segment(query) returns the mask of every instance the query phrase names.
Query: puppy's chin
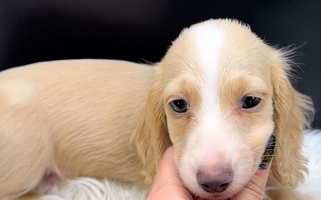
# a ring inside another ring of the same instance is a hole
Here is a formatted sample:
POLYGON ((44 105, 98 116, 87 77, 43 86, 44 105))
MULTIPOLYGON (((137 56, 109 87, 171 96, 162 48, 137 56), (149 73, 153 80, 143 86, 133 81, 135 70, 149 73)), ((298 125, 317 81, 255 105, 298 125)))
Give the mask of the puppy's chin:
POLYGON ((203 200, 226 200, 231 198, 237 195, 241 189, 242 189, 244 185, 242 186, 239 185, 237 188, 235 187, 232 188, 232 187, 223 192, 219 193, 208 193, 203 190, 200 188, 190 188, 187 186, 186 186, 188 190, 192 193, 194 197, 197 197, 194 199, 203 200))

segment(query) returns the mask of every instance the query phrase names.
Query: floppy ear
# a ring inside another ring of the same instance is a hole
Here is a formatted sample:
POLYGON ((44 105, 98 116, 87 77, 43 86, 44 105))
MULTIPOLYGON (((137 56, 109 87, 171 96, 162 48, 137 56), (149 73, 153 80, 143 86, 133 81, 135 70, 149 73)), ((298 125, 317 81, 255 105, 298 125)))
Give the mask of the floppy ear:
POLYGON ((283 185, 287 187, 293 187, 297 185, 297 183, 304 180, 304 174, 307 170, 305 165, 307 160, 302 154, 303 130, 309 126, 314 113, 313 105, 310 98, 298 92, 293 88, 289 79, 291 78, 289 72, 290 68, 289 61, 287 58, 287 52, 277 51, 276 61, 271 67, 271 76, 274 93, 273 99, 274 107, 275 134, 277 142, 276 146, 275 157, 273 161, 272 170, 274 177, 283 185))
POLYGON ((136 147, 138 154, 142 161, 144 166, 141 173, 145 178, 144 182, 147 184, 151 184, 157 167, 162 155, 166 148, 170 146, 171 143, 169 137, 166 121, 166 119, 163 102, 163 87, 162 74, 160 71, 159 66, 157 66, 157 72, 154 83, 148 95, 147 101, 143 111, 139 117, 137 126, 134 132, 134 139, 136 143, 136 147))

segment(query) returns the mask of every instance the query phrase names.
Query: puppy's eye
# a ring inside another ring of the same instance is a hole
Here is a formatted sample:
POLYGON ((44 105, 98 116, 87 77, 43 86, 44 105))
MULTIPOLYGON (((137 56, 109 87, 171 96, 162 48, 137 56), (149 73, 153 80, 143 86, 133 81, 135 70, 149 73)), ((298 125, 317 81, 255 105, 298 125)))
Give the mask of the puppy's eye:
POLYGON ((244 96, 241 101, 241 108, 246 109, 250 109, 255 107, 261 102, 261 98, 252 96, 244 96))
POLYGON ((171 107, 173 110, 174 111, 178 113, 185 113, 187 110, 187 102, 185 100, 181 99, 176 99, 178 100, 174 100, 169 103, 171 107))

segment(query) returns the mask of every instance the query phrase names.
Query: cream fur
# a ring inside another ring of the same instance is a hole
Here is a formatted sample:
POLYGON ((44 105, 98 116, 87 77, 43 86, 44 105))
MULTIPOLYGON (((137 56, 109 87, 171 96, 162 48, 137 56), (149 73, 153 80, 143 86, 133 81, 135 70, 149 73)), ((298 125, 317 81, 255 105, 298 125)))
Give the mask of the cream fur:
MULTIPOLYGON (((257 169, 270 134, 276 134, 277 144, 269 184, 277 185, 279 190, 268 195, 290 196, 295 191, 287 188, 295 188, 304 178, 306 160, 302 154, 301 149, 304 128, 308 126, 313 110, 310 99, 294 90, 289 80, 289 72, 290 68, 286 53, 267 45, 254 34, 246 25, 230 20, 209 20, 184 30, 173 44, 161 62, 151 66, 121 61, 105 60, 79 60, 44 62, 7 70, 0 74, 0 112, 0 138, 0 174, 4 174, 0 180, 0 199, 11 199, 32 191, 39 191, 48 185, 52 177, 57 177, 61 180, 84 177, 116 179, 144 187, 152 182, 155 171, 164 149, 173 143, 175 150, 175 159, 183 182, 194 194, 205 198, 226 199, 236 194, 248 181, 257 169), (221 168, 227 168, 232 170, 234 178, 225 192, 212 194, 203 191, 195 180, 199 170, 210 171, 212 176, 221 168), (259 97, 263 100, 258 106, 250 110, 240 109, 240 101, 246 95, 259 97), (170 107, 168 103, 176 99, 185 99, 188 104, 188 112, 177 115, 170 107), (214 34, 202 34, 203 30, 214 34), (213 83, 210 77, 214 77, 213 83)), ((29 199, 37 199, 41 196, 29 195, 29 199)))

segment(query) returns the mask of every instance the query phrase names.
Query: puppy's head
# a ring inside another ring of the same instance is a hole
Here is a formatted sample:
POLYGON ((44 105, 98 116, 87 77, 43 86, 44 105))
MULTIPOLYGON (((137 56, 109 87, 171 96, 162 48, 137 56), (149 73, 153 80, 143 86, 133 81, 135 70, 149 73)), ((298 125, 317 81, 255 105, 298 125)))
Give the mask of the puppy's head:
POLYGON ((289 68, 286 57, 282 51, 270 47, 252 33, 248 27, 236 21, 226 20, 210 20, 193 26, 184 30, 171 47, 158 67, 157 77, 147 103, 145 118, 140 126, 140 133, 137 132, 137 145, 141 156, 145 162, 147 174, 152 174, 162 152, 170 142, 174 145, 176 162, 181 179, 190 191, 203 198, 225 199, 234 195, 248 182, 257 170, 267 143, 272 134, 276 135, 277 144, 272 168, 275 178, 281 183, 288 186, 294 185, 303 178, 302 173, 305 169, 304 164, 304 159, 300 151, 300 147, 302 140, 302 130, 308 123, 309 113, 313 111, 309 99, 293 89, 287 76, 289 68), (141 144, 148 139, 151 143, 147 142, 148 146, 141 144))

